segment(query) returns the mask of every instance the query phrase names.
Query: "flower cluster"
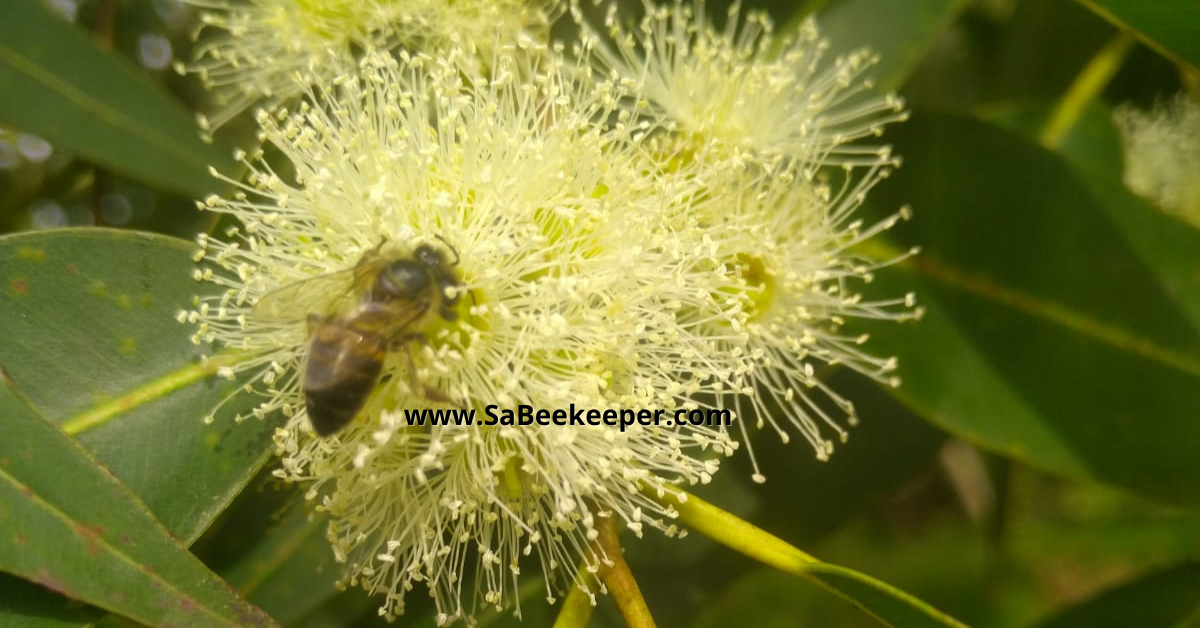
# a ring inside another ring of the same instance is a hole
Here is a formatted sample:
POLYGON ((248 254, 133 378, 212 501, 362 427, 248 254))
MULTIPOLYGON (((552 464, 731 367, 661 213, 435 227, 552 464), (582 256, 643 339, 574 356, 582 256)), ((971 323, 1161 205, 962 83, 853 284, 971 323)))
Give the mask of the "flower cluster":
POLYGON ((1153 202, 1164 211, 1200 227, 1200 104, 1181 93, 1170 101, 1160 104, 1150 111, 1142 111, 1127 105, 1116 109, 1115 118, 1123 137, 1125 149, 1125 180, 1131 189, 1153 202))
POLYGON ((497 608, 512 603, 520 573, 532 563, 541 567, 549 600, 575 585, 591 592, 605 553, 595 545, 599 518, 613 518, 639 536, 647 526, 675 535, 674 511, 655 497, 679 485, 708 482, 723 459, 748 443, 747 425, 770 425, 783 436, 803 434, 823 459, 854 416, 853 406, 821 381, 819 370, 838 363, 895 386, 895 362, 862 351, 866 336, 842 330, 854 318, 903 319, 917 314, 910 296, 872 302, 856 291, 884 261, 863 259, 854 248, 902 216, 867 226, 853 216, 867 193, 896 163, 887 148, 849 144, 904 116, 895 98, 862 98, 865 53, 827 61, 812 23, 794 37, 775 40, 764 17, 732 15, 725 32, 714 31, 703 16, 704 5, 679 3, 652 11, 634 35, 609 16, 611 39, 593 31, 576 9, 584 35, 570 50, 525 37, 497 41, 484 65, 474 49, 451 45, 429 52, 367 50, 354 68, 328 81, 306 80, 297 106, 257 114, 265 149, 241 156, 250 173, 235 195, 206 199, 201 208, 239 219, 224 239, 202 237, 197 278, 222 288, 180 316, 197 326, 194 338, 237 356, 222 372, 263 397, 251 416, 280 412, 288 418, 276 435, 282 478, 311 486, 307 497, 331 516, 330 539, 352 582, 382 595, 382 615, 400 614, 408 591, 420 583, 433 595, 441 622, 472 616, 480 602, 497 608), (601 409, 724 408, 736 410, 738 432, 708 425, 609 426, 409 425, 407 410, 566 407, 601 409), (306 406, 305 377, 330 365, 310 356, 346 332, 389 340, 373 389, 349 426, 325 438, 315 435, 306 406), (437 250, 452 281, 418 297, 385 299, 369 285, 382 269, 373 260, 412 262, 419 251, 437 250), (392 321, 365 321, 382 308, 392 321), (854 93, 856 105, 838 109, 854 93))
POLYGON ((469 51, 478 62, 490 58, 494 44, 526 35, 544 35, 557 10, 557 0, 303 0, 183 0, 201 10, 193 63, 175 65, 178 72, 196 74, 215 97, 216 111, 199 119, 205 130, 216 129, 255 105, 275 107, 297 96, 309 85, 324 85, 341 76, 353 73, 358 58, 367 50, 417 50, 435 52, 453 48, 469 51), (215 32, 202 38, 208 29, 215 32))

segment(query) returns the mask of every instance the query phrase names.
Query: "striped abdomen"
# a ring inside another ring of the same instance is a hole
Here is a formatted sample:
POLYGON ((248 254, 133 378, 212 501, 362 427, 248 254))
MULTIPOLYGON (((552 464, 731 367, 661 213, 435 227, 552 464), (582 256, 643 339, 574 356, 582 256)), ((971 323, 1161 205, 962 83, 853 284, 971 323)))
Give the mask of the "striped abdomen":
POLYGON ((379 334, 355 327, 352 321, 342 318, 330 318, 322 321, 315 328, 309 344, 308 358, 303 382, 308 416, 315 431, 322 436, 333 434, 349 424, 359 412, 374 389, 380 377, 387 351, 387 340, 379 334))

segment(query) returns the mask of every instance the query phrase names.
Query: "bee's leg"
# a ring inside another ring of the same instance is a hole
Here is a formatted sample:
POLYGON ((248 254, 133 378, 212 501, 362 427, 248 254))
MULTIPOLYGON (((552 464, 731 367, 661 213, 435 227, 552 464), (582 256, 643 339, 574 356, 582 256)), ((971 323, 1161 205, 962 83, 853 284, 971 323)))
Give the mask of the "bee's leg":
POLYGON ((418 376, 415 358, 412 352, 412 344, 415 342, 425 345, 429 344, 427 337, 419 332, 403 336, 395 341, 394 345, 400 345, 403 349, 409 365, 409 385, 414 392, 431 401, 453 405, 465 411, 465 406, 439 389, 421 382, 418 376))

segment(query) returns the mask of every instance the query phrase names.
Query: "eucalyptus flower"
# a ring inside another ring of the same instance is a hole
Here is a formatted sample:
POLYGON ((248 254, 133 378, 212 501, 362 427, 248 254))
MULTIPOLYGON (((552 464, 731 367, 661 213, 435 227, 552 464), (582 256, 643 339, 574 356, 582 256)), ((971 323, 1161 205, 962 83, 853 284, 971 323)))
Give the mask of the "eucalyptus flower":
POLYGON ((875 166, 859 177, 848 169, 810 182, 784 166, 755 176, 731 167, 725 180, 691 211, 704 215, 718 256, 725 261, 724 270, 737 280, 739 288, 729 294, 739 316, 724 319, 736 322, 746 335, 746 340, 727 344, 718 350, 743 352, 747 363, 729 382, 729 393, 718 398, 720 407, 731 406, 742 420, 737 424, 754 466, 754 481, 764 481, 746 430, 752 421, 759 428, 770 426, 786 444, 797 431, 811 444, 819 460, 827 460, 835 445, 828 433, 843 443, 849 435, 844 426, 859 423, 854 405, 823 380, 832 366, 844 366, 891 387, 899 386, 896 358, 875 356, 864 348, 870 336, 860 331, 850 332, 856 319, 903 321, 921 316, 913 294, 881 299, 864 298, 862 290, 873 278, 874 272, 916 251, 912 250, 893 259, 875 260, 859 255, 857 248, 910 214, 907 208, 875 224, 866 224, 855 214, 870 190, 890 171, 875 166))
MULTIPOLYGON (((638 534, 648 525, 674 535, 670 509, 645 496, 643 489, 667 490, 676 483, 706 483, 735 446, 717 426, 409 426, 404 411, 447 406, 410 387, 413 378, 482 416, 486 406, 637 410, 688 396, 667 383, 707 346, 693 336, 666 337, 672 317, 654 283, 671 279, 648 235, 633 237, 635 225, 652 222, 661 206, 692 196, 665 183, 651 186, 633 138, 638 126, 617 111, 618 92, 573 79, 583 74, 545 51, 505 50, 488 78, 465 71, 461 53, 447 57, 367 55, 359 72, 313 94, 295 110, 259 114, 263 140, 289 160, 296 180, 285 180, 259 154, 245 157, 251 173, 238 195, 206 200, 205 209, 235 216, 243 224, 224 240, 201 238, 208 266, 197 275, 226 289, 181 316, 197 325, 194 340, 241 352, 245 359, 222 374, 249 377, 248 388, 263 396, 255 417, 281 409, 288 422, 275 435, 283 479, 312 485, 307 496, 333 518, 328 532, 337 558, 348 564, 348 580, 383 596, 382 615, 402 613, 407 590, 422 582, 434 598, 442 621, 473 614, 477 600, 498 607, 511 600, 518 576, 530 561, 541 566, 550 600, 566 591, 581 563, 595 570, 604 558, 593 549, 597 517, 613 517, 638 534), (406 256, 422 243, 452 250, 462 285, 458 315, 425 329, 409 360, 400 350, 389 355, 377 390, 352 426, 328 438, 316 438, 310 428, 299 383, 308 344, 308 313, 322 315, 328 292, 305 293, 304 284, 351 269, 370 251, 406 256), (286 294, 291 318, 265 314, 259 306, 286 294)), ((714 376, 694 376, 696 387, 714 376)))
POLYGON ((204 128, 215 129, 257 104, 272 108, 302 93, 306 85, 321 85, 354 71, 361 51, 402 49, 432 52, 453 46, 471 51, 477 59, 489 59, 496 42, 512 42, 523 35, 543 38, 557 10, 555 0, 307 0, 183 0, 201 10, 193 63, 176 65, 179 71, 195 73, 214 94, 216 111, 200 120, 204 128), (199 38, 204 30, 217 30, 211 36, 199 38))
POLYGON ((1115 113, 1115 119, 1122 134, 1125 148, 1125 182, 1135 192, 1153 202, 1164 211, 1200 227, 1200 104, 1182 93, 1168 102, 1158 104, 1151 111, 1142 111, 1127 105, 1118 108, 1115 113))
POLYGON ((179 316, 196 327, 193 341, 233 355, 220 374, 241 379, 262 401, 243 418, 287 417, 275 440, 284 480, 305 484, 314 507, 330 514, 329 538, 349 581, 381 596, 381 615, 396 616, 415 585, 429 590, 442 623, 511 603, 522 572, 536 565, 551 602, 570 588, 601 591, 595 576, 611 559, 597 542, 601 521, 615 521, 640 536, 648 525, 675 536, 673 501, 653 497, 708 480, 739 447, 731 426, 672 421, 625 425, 484 424, 485 415, 520 408, 620 412, 732 410, 745 443, 748 422, 807 438, 822 459, 855 416, 852 403, 823 383, 823 366, 843 365, 894 386, 896 362, 864 351, 865 336, 845 330, 853 318, 903 319, 917 315, 912 296, 867 300, 858 290, 884 262, 867 260, 858 248, 905 214, 866 226, 855 216, 867 193, 897 163, 888 148, 848 144, 904 115, 893 98, 842 103, 859 90, 860 61, 835 61, 831 70, 818 69, 823 43, 801 32, 778 61, 768 58, 769 24, 757 16, 717 34, 702 19, 703 5, 652 12, 637 46, 618 37, 620 55, 594 50, 600 39, 588 35, 571 53, 524 38, 498 45, 484 68, 474 48, 451 46, 427 55, 366 50, 355 68, 322 85, 301 82, 299 106, 258 112, 264 149, 240 157, 250 174, 234 195, 206 199, 201 208, 235 217, 240 224, 219 238, 202 237, 197 278, 224 289, 179 316), (377 297, 363 287, 375 259, 415 260, 423 251, 451 281, 436 286, 436 312, 417 311, 412 330, 400 322, 364 405, 345 429, 318 437, 302 385, 323 326, 377 297), (789 139, 740 135, 745 110, 787 110, 766 122, 789 139), (635 49, 658 50, 668 46, 674 74, 633 71, 635 49), (413 425, 414 411, 476 412, 473 424, 413 425), (725 106, 688 118, 706 88, 721 96, 725 106), (731 85, 701 68, 724 58, 731 85), (800 59, 812 66, 798 73, 783 66, 800 59), (669 27, 697 40, 689 43, 663 30, 669 27))
MULTIPOLYGON (((894 162, 889 148, 856 141, 880 135, 885 124, 906 119, 903 101, 894 95, 871 95, 872 82, 865 74, 878 60, 877 55, 865 49, 829 59, 829 42, 821 37, 815 21, 809 18, 792 32, 778 37, 768 16, 760 12, 742 13, 739 1, 730 6, 724 29, 719 31, 706 16, 704 0, 676 0, 662 7, 645 1, 646 17, 635 28, 624 24, 616 3, 609 5, 606 22, 609 45, 597 46, 599 67, 611 77, 631 83, 664 131, 684 139, 693 150, 767 161, 781 158, 794 162, 807 177, 826 165, 880 165, 894 162)), ((587 27, 578 8, 572 13, 587 27)))
MULTIPOLYGON (((753 461, 755 481, 764 481, 747 434, 747 425, 770 426, 786 443, 798 431, 824 461, 858 418, 853 405, 823 381, 825 367, 843 365, 890 386, 899 386, 896 359, 875 357, 863 348, 868 336, 847 331, 846 323, 855 319, 905 320, 921 316, 913 295, 869 300, 859 292, 876 270, 912 252, 875 262, 862 256, 856 248, 909 214, 907 209, 869 226, 855 215, 870 189, 900 163, 889 147, 859 141, 879 136, 887 124, 908 118, 901 99, 893 95, 874 96, 867 72, 878 58, 865 49, 832 59, 813 19, 804 20, 795 32, 778 38, 767 15, 750 11, 743 18, 739 2, 731 6, 723 31, 710 24, 703 0, 676 0, 664 7, 646 3, 646 16, 635 29, 624 25, 614 5, 607 14, 608 38, 591 33, 599 73, 634 93, 622 103, 652 120, 652 136, 661 153, 660 168, 673 169, 692 161, 704 175, 695 199, 674 220, 694 223, 693 244, 707 249, 712 260, 695 267, 702 273, 723 275, 730 284, 719 291, 722 298, 690 305, 709 324, 694 333, 714 339, 718 352, 743 357, 715 383, 727 392, 716 397, 716 406, 737 409, 740 435, 753 461)), ((577 4, 573 14, 587 27, 577 4)))

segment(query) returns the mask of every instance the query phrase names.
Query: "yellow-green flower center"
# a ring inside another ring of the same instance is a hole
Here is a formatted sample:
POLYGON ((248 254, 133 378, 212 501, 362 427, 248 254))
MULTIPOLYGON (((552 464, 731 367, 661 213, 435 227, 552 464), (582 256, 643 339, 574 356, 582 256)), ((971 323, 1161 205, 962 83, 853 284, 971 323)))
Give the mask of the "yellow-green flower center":
POLYGON ((310 33, 325 39, 347 39, 357 31, 356 24, 362 17, 360 0, 293 0, 298 10, 298 16, 301 26, 310 33))
POLYGON ((774 273, 770 272, 766 262, 759 257, 748 253, 738 253, 733 264, 738 276, 744 287, 739 294, 747 304, 746 311, 748 315, 748 322, 754 322, 760 320, 766 315, 777 296, 777 285, 774 273))

